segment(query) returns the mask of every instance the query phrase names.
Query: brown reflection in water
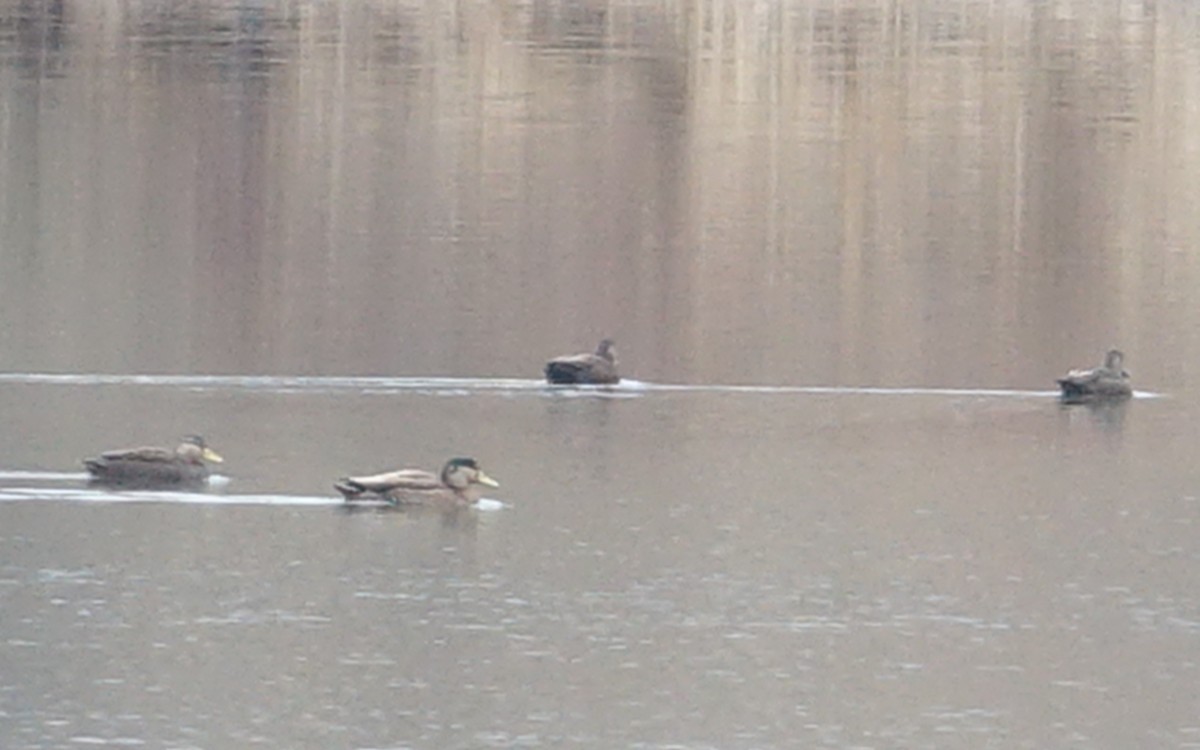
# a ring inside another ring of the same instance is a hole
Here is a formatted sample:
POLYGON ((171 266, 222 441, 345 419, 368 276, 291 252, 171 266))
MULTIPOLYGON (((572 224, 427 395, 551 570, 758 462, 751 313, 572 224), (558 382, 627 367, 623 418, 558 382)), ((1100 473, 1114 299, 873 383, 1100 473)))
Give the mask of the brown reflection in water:
POLYGON ((1043 387, 1066 365, 1118 344, 1167 386, 1184 386, 1189 376, 1164 350, 1197 352, 1193 307, 1195 225, 1188 209, 1200 188, 1193 166, 1196 14, 1178 2, 1083 11, 1079 4, 776 4, 627 5, 542 3, 469 9, 375 4, 297 8, 287 4, 187 6, 17 5, 17 51, 4 60, 0 212, 9 244, 0 269, 3 314, 19 324, 0 339, 6 358, 24 369, 536 376, 543 357, 610 335, 619 339, 632 377, 665 381, 1043 387))
POLYGON ((369 394, 135 387, 5 386, 4 467, 72 468, 95 447, 198 429, 221 443, 233 492, 282 493, 283 508, 6 504, 8 637, 43 645, 12 649, 21 735, 63 744, 103 733, 59 720, 145 704, 146 742, 187 743, 231 728, 307 742, 372 722, 358 745, 396 744, 393 727, 462 725, 444 746, 547 735, 546 704, 600 747, 679 741, 678 725, 698 716, 697 743, 785 745, 802 729, 824 745, 880 745, 880 737, 1006 736, 1039 748, 1105 736, 1128 748, 1164 727, 1189 727, 1194 619, 1195 424, 1187 398, 1200 343, 1196 316, 1200 15, 1189 2, 1141 3, 536 3, 7 3, 0 18, 0 369, 538 376, 546 357, 616 337, 629 378, 686 382, 1053 387, 1053 377, 1120 345, 1139 386, 1179 394, 1108 409, 1061 409, 1048 398, 691 393, 608 400, 525 394, 369 394), (461 452, 486 457, 513 509, 464 519, 287 507, 287 496, 327 493, 340 471, 421 464, 461 452), (38 578, 61 567, 99 577, 103 593, 38 578), (264 728, 263 695, 288 709, 264 728), (682 712, 676 685, 695 685, 682 712))

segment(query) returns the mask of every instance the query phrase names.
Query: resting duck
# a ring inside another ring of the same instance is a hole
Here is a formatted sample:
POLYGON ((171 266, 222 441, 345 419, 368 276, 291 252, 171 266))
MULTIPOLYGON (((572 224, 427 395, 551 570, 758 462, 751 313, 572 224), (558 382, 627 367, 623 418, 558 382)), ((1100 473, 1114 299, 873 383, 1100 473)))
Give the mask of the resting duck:
POLYGON ((553 358, 545 365, 544 372, 547 381, 552 384, 617 384, 621 378, 618 373, 613 340, 606 338, 601 340, 595 352, 590 354, 579 354, 553 358))
POLYGON ((444 465, 439 476, 423 470, 406 469, 369 476, 344 477, 333 485, 343 496, 347 503, 362 499, 364 495, 382 499, 395 506, 404 505, 424 505, 437 504, 455 506, 470 506, 479 500, 481 493, 480 486, 499 487, 498 483, 483 472, 473 458, 452 458, 444 465))
POLYGON ((1123 369, 1123 352, 1114 349, 1107 352, 1103 363, 1100 367, 1088 370, 1072 370, 1064 377, 1057 380, 1062 392, 1062 400, 1069 402, 1076 402, 1125 399, 1132 395, 1129 373, 1123 369))
POLYGON ((163 486, 203 482, 210 475, 206 462, 219 463, 223 461, 222 457, 208 447, 203 437, 192 435, 184 438, 174 450, 160 447, 143 447, 103 452, 99 457, 85 459, 83 463, 91 476, 91 481, 120 485, 163 486))

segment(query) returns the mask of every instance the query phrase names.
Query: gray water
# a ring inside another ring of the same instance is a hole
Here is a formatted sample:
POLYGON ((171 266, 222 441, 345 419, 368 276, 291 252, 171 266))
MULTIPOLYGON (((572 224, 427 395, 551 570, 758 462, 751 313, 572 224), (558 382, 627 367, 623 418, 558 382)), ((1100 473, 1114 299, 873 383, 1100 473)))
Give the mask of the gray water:
POLYGON ((1200 748, 1200 464, 1200 333, 1200 10, 1191 3, 576 2, 0 2, 0 748, 308 748, 1200 748), (473 455, 500 484, 487 507, 449 512, 346 511, 330 485, 340 475, 404 467, 434 468, 455 455, 473 455), (125 492, 87 487, 79 459, 105 449, 172 442, 197 431, 227 458, 211 487, 185 492, 125 492), (1063 407, 1053 396, 1055 376, 1094 363, 1112 345, 1124 349, 1139 394, 1114 407, 1063 407), (625 382, 613 389, 552 389, 539 381, 547 357, 590 349, 601 336, 616 337, 625 382))

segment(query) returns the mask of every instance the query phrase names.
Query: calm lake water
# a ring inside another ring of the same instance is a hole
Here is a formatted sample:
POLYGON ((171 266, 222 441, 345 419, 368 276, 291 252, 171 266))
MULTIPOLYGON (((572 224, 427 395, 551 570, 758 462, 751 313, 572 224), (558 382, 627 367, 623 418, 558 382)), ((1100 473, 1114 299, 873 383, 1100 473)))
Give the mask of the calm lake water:
POLYGON ((1190 2, 506 1, 485 3, 0 0, 0 748, 567 748, 684 750, 782 748, 1200 748, 1200 221, 1200 6, 1190 2), (472 455, 500 482, 494 510, 345 512, 331 486, 337 476, 410 466, 434 469, 451 456, 472 455), (226 457, 219 483, 195 493, 120 493, 86 487, 79 459, 105 449, 173 441, 198 431, 226 457), (1139 397, 1112 408, 1062 407, 1053 396, 1055 375, 1097 362, 1110 346, 1124 349, 1139 397), (616 337, 625 383, 611 390, 551 390, 538 381, 546 357, 591 349, 602 336, 616 337))

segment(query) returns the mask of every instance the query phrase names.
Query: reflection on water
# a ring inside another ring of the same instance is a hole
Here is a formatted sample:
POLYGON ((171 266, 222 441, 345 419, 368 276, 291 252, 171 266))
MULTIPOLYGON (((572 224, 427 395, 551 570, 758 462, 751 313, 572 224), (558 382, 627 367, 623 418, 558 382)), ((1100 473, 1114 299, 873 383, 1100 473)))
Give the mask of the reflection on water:
POLYGON ((545 3, 485 11, 400 3, 301 7, 280 3, 174 6, 9 2, 0 51, 0 215, 7 248, 0 261, 1 352, 21 370, 534 376, 546 357, 615 334, 635 377, 651 381, 1040 387, 1046 377, 1119 344, 1156 388, 1176 390, 1192 382, 1170 353, 1199 354, 1190 292, 1196 285, 1196 227, 1186 209, 1200 188, 1193 166, 1196 10, 1182 2, 1125 5, 941 3, 910 8, 873 3, 676 5, 545 3))
MULTIPOLYGON (((1059 396, 1059 391, 1031 391, 1011 389, 903 387, 678 384, 650 383, 628 379, 614 385, 596 386, 586 385, 565 387, 547 384, 543 381, 492 378, 259 376, 159 375, 130 375, 87 373, 66 374, 50 373, 0 373, 0 383, 27 384, 113 386, 118 385, 181 387, 193 390, 220 390, 243 389, 282 393, 291 392, 326 392, 349 391, 361 394, 388 394, 406 391, 435 395, 465 396, 475 392, 495 392, 513 395, 526 394, 558 398, 631 398, 655 393, 688 392, 763 394, 903 395, 1004 397, 1059 396)), ((1150 392, 1134 391, 1133 398, 1154 398, 1162 395, 1150 392)), ((1106 409, 1114 404, 1102 402, 1086 405, 1106 409)))
POLYGON ((508 737, 528 746, 670 744, 786 747, 796 735, 831 746, 861 744, 883 734, 917 747, 950 734, 972 747, 980 737, 1017 736, 1032 747, 1067 742, 1075 733, 1132 740, 1165 720, 1185 727, 1195 714, 1182 686, 1195 682, 1196 666, 1179 658, 1193 642, 1200 611, 1195 586, 1193 456, 1174 437, 1192 412, 1171 398, 1135 399, 1113 410, 1063 406, 1047 396, 651 391, 633 399, 512 397, 525 391, 478 389, 455 395, 405 388, 385 397, 352 389, 193 388, 129 383, 8 383, 0 386, 4 409, 24 426, 20 442, 4 436, 5 463, 21 468, 0 472, 0 615, 4 628, 0 737, 14 747, 105 741, 187 746, 241 738, 310 748, 352 734, 356 746, 467 746, 508 737), (86 488, 74 462, 119 435, 174 434, 174 422, 217 421, 229 484, 203 493, 124 493, 86 488), (370 467, 432 465, 459 450, 482 457, 501 483, 499 512, 409 513, 383 509, 346 512, 331 486, 336 476, 370 467), (1040 719, 1043 700, 1061 701, 1054 722, 1040 719), (1116 698, 1130 709, 1117 718, 1101 709, 1116 698), (50 405, 73 421, 34 419, 50 405))
POLYGON ((1189 2, 664 2, 584 0, 482 3, 0 0, 0 460, 0 747, 723 747, 1189 747, 1200 735, 1196 709, 1197 415, 1200 156, 1200 8, 1189 2), (344 510, 331 482, 358 470, 438 465, 453 455, 477 455, 501 482, 492 507, 445 514, 344 510), (85 486, 79 459, 111 446, 154 443, 196 432, 222 445, 224 484, 193 493, 118 493, 85 486), (1116 345, 1127 353, 1139 397, 1120 405, 1061 407, 1053 378, 1116 345), (550 389, 539 378, 547 357, 617 338, 627 381, 615 388, 550 389))
MULTIPOLYGON (((325 496, 215 494, 211 493, 140 490, 57 488, 43 485, 26 487, 0 487, 0 502, 41 501, 57 501, 115 503, 149 503, 227 505, 322 506, 343 507, 345 502, 341 498, 325 496)), ((24 472, 0 471, 0 479, 39 480, 64 476, 48 472, 24 472)), ((494 511, 504 509, 505 502, 485 497, 474 506, 477 511, 494 511)), ((395 510, 394 506, 382 500, 378 502, 360 501, 353 506, 355 510, 364 509, 395 510)), ((402 511, 419 512, 417 508, 407 509, 402 511)))

